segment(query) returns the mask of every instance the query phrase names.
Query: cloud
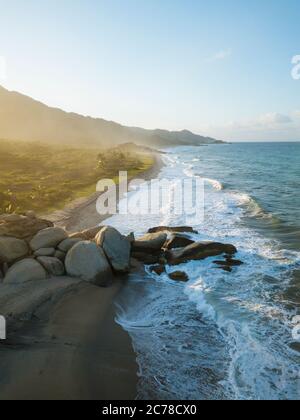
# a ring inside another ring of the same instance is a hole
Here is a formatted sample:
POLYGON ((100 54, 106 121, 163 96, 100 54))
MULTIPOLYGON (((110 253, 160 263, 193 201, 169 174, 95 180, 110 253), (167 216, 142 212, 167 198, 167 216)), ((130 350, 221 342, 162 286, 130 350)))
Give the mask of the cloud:
POLYGON ((258 122, 259 123, 265 126, 275 125, 278 124, 287 124, 292 123, 292 120, 290 116, 278 113, 268 113, 259 117, 258 122))
POLYGON ((296 119, 299 119, 300 117, 300 110, 296 110, 296 112, 295 110, 293 114, 296 119))
POLYGON ((212 56, 207 58, 206 60, 207 62, 211 62, 223 60, 231 56, 232 54, 232 50, 230 49, 226 49, 228 50, 221 50, 212 56))
POLYGON ((207 127, 205 131, 207 135, 223 139, 242 141, 251 140, 264 140, 269 141, 300 140, 300 111, 297 110, 287 114, 272 112, 261 115, 251 120, 237 121, 232 121, 222 126, 218 125, 207 127))

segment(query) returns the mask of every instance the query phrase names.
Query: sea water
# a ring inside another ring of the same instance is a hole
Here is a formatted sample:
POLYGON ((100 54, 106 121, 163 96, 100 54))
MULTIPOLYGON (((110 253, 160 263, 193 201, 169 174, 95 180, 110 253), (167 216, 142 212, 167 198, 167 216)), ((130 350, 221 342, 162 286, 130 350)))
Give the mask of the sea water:
MULTIPOLYGON (((167 272, 182 270, 188 273, 190 280, 185 284, 172 282, 165 273, 160 277, 148 271, 146 276, 132 275, 119 300, 117 320, 131 336, 139 365, 138 399, 300 399, 300 345, 293 334, 300 304, 300 143, 237 143, 196 147, 181 147, 170 149, 163 157, 165 164, 159 176, 174 182, 187 177, 199 177, 205 179, 205 220, 192 225, 200 234, 190 236, 196 240, 214 240, 233 244, 239 249, 237 258, 243 261, 245 265, 235 268, 231 274, 221 270, 213 263, 215 257, 203 261, 194 261, 175 267, 167 267, 167 272)), ((185 216, 167 215, 163 212, 157 215, 130 216, 116 215, 107 221, 125 234, 133 231, 141 235, 150 227, 160 225, 178 226, 185 222, 185 216)), ((143 200, 143 189, 135 193, 143 200)))

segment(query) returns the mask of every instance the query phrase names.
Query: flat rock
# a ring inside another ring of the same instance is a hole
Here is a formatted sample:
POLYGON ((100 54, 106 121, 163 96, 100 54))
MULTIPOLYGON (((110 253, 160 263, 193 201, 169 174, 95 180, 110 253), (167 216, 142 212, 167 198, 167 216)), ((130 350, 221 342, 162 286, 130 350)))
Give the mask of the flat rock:
POLYGON ((79 238, 68 238, 64 240, 58 245, 58 250, 63 252, 66 253, 77 243, 83 240, 79 238))
POLYGON ((21 258, 22 258, 26 257, 29 253, 29 248, 26 242, 23 240, 15 238, 7 237, 0 237, 0 262, 4 262, 11 263, 21 258))
POLYGON ((188 246, 195 243, 195 241, 189 238, 183 234, 175 233, 170 236, 170 237, 165 243, 163 246, 163 248, 168 250, 172 249, 181 248, 188 246))
POLYGON ((214 261, 214 264, 221 266, 228 267, 236 267, 240 266, 244 264, 242 261, 234 259, 225 259, 227 260, 214 261))
POLYGON ((188 276, 185 272, 179 271, 175 271, 175 272, 168 274, 169 278, 172 280, 180 282, 187 282, 189 281, 189 277, 188 276))
POLYGON ((6 274, 4 278, 4 283, 23 283, 29 281, 46 279, 47 275, 46 271, 39 262, 33 259, 25 259, 16 263, 10 267, 6 274))
POLYGON ((13 237, 19 239, 24 239, 29 242, 38 232, 49 227, 53 227, 53 223, 49 221, 35 217, 33 213, 31 211, 26 215, 10 215, 6 214, 0 215, 0 236, 4 236, 13 237))
POLYGON ((57 227, 52 227, 39 231, 30 242, 30 245, 31 249, 35 251, 41 248, 47 248, 54 247, 54 248, 65 239, 68 237, 66 231, 61 228, 57 227))
POLYGON ((57 258, 44 256, 45 257, 38 257, 37 260, 51 276, 63 276, 65 272, 64 264, 57 258))
POLYGON ((175 265, 187 262, 193 260, 201 260, 206 258, 220 255, 224 254, 231 255, 235 254, 238 250, 232 245, 228 244, 224 244, 216 242, 197 242, 182 249, 170 251, 166 251, 165 255, 169 264, 175 265))
POLYGON ((124 236, 119 233, 115 228, 107 226, 99 231, 95 238, 96 244, 103 249, 111 265, 116 272, 125 273, 129 272, 130 268, 130 259, 131 245, 129 240, 124 236))
POLYGON ((197 233, 195 234, 199 233, 191 227, 187 226, 173 227, 164 226, 160 226, 158 227, 154 227, 148 230, 148 233, 166 232, 177 233, 197 233))
POLYGON ((148 252, 157 251, 161 250, 167 239, 167 233, 163 232, 159 232, 157 233, 147 234, 139 238, 133 242, 132 246, 132 250, 135 252, 148 252))
POLYGON ((111 282, 112 276, 112 271, 102 248, 98 247, 95 243, 88 241, 83 241, 76 244, 68 253, 65 260, 65 266, 68 275, 80 278, 85 281, 91 282, 103 286, 107 285, 111 282))
POLYGON ((34 252, 34 255, 37 257, 49 256, 48 257, 54 256, 55 252, 55 248, 41 248, 34 252))

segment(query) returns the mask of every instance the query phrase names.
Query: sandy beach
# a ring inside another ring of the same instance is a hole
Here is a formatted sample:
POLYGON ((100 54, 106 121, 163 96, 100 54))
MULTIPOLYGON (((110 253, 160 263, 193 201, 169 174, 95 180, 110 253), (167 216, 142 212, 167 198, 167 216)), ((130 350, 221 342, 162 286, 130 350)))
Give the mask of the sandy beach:
MULTIPOLYGON (((8 339, 0 344, 0 400, 10 399, 15 400, 109 400, 113 399, 132 400, 136 398, 137 370, 136 358, 129 335, 115 322, 115 300, 127 280, 127 275, 114 280, 112 286, 104 289, 79 280, 66 277, 55 278, 38 282, 34 281, 16 285, 0 284, 0 302, 1 314, 7 318, 8 339)), ((95 206, 96 195, 53 215, 52 221, 72 232, 87 228, 103 222, 105 218, 97 214, 95 206)), ((155 178, 163 163, 158 155, 155 165, 143 175, 144 179, 155 178)))
MULTIPOLYGON (((111 215, 102 216, 96 212, 96 203, 100 193, 95 193, 90 197, 79 199, 73 202, 63 210, 55 212, 49 215, 45 215, 44 218, 53 222, 57 226, 59 226, 65 229, 69 232, 77 232, 100 224, 111 215)), ((148 170, 138 175, 138 179, 150 180, 155 178, 158 174, 163 166, 163 163, 160 154, 153 154, 154 158, 154 165, 148 170)))
POLYGON ((54 278, 52 286, 49 291, 46 281, 38 286, 29 283, 18 290, 23 297, 18 306, 10 304, 10 299, 3 297, 8 294, 8 290, 4 290, 0 300, 2 313, 9 316, 12 310, 15 314, 12 320, 8 322, 9 336, 7 342, 0 345, 0 399, 27 400, 55 400, 59 399, 80 400, 134 399, 137 379, 137 367, 129 336, 115 323, 114 300, 123 285, 124 279, 117 280, 110 288, 101 288, 72 279, 54 278))

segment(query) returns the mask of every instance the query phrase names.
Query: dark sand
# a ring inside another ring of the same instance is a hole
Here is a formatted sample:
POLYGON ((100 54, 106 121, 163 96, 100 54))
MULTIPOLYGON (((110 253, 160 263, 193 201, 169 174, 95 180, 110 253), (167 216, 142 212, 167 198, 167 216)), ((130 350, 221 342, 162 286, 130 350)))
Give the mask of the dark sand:
MULTIPOLYGON (((69 285, 65 284, 66 280, 56 279, 56 292, 62 291, 55 296, 54 290, 47 294, 40 288, 41 296, 35 296, 35 303, 39 302, 35 310, 26 312, 23 301, 23 312, 17 314, 18 323, 10 321, 8 327, 8 340, 0 344, 0 399, 25 400, 55 400, 59 399, 78 400, 134 399, 136 394, 137 368, 130 338, 115 321, 114 299, 120 291, 123 280, 115 281, 114 285, 105 289, 71 279, 69 285)), ((3 305, 5 315, 9 309, 3 305)), ((28 284, 29 289, 36 285, 28 284)), ((30 289, 27 294, 32 296, 30 289)))

